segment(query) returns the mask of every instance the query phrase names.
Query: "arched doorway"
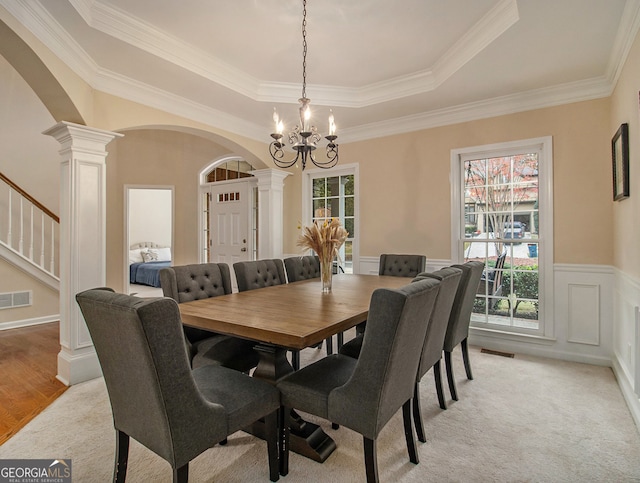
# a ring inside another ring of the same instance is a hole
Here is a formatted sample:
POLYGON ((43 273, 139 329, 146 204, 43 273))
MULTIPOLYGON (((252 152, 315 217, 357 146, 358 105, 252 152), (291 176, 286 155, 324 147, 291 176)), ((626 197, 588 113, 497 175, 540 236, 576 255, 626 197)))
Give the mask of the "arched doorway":
MULTIPOLYGON (((242 158, 237 156, 226 156, 207 165, 200 173, 200 241, 199 245, 201 262, 227 263, 231 267, 236 262, 256 259, 258 242, 257 223, 258 210, 257 189, 257 181, 251 173, 255 168, 242 158)), ((236 286, 232 269, 232 283, 236 286)))

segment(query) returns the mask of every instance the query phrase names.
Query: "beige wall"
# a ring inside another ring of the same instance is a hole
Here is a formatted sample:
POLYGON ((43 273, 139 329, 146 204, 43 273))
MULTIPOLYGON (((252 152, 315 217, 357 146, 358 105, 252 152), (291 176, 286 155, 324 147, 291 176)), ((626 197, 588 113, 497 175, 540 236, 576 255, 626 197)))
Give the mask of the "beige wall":
POLYGON ((125 136, 110 143, 108 147, 109 154, 107 160, 107 285, 117 290, 123 290, 123 276, 126 261, 123 257, 124 253, 124 186, 128 184, 174 186, 175 205, 173 257, 176 265, 198 262, 198 173, 208 164, 224 155, 228 155, 230 151, 208 140, 195 136, 179 132, 163 130, 132 130, 125 132, 125 136))
POLYGON ((32 305, 27 307, 22 307, 0 310, 0 326, 5 322, 9 322, 22 321, 59 314, 59 296, 58 292, 36 280, 21 270, 8 263, 4 262, 0 264, 0 293, 16 292, 23 291, 32 290, 32 305))
MULTIPOLYGON (((610 136, 609 99, 602 99, 453 125, 340 146, 340 164, 358 163, 360 172, 361 256, 376 257, 385 252, 423 253, 434 259, 451 259, 450 226, 450 191, 449 178, 451 149, 546 136, 553 136, 554 168, 554 201, 555 263, 612 264, 612 250, 610 136)), ((295 253, 296 222, 302 218, 300 207, 300 172, 287 180, 285 195, 287 204, 292 207, 285 212, 285 253, 295 253)))
MULTIPOLYGON (((636 278, 640 277, 640 252, 637 247, 640 239, 640 174, 640 123, 639 118, 640 66, 640 36, 637 36, 621 74, 615 90, 611 98, 611 118, 608 135, 612 137, 622 123, 629 123, 630 185, 630 198, 613 203, 613 265, 627 274, 636 278)), ((612 195, 610 186, 610 199, 612 195)))

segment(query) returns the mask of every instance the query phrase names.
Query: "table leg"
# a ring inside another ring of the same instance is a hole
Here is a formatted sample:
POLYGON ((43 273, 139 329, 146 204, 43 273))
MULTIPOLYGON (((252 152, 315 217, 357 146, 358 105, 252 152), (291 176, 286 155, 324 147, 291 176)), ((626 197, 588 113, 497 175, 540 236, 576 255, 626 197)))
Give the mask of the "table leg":
MULTIPOLYGON (((290 450, 307 457, 318 462, 324 462, 336 448, 335 441, 326 434, 320 426, 304 420, 292 409, 290 419, 290 450)), ((264 344, 259 344, 254 348, 260 353, 260 360, 252 376, 274 384, 282 377, 294 371, 286 356, 288 351, 281 347, 264 344)), ((260 422, 253 425, 251 433, 264 439, 264 427, 260 422)))

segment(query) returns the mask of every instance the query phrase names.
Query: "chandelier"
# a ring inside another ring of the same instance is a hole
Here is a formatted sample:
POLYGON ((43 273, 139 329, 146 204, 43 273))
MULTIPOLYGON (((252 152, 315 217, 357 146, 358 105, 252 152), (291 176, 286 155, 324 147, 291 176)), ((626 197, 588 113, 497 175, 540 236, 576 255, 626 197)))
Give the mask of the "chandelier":
POLYGON ((327 169, 335 166, 338 162, 338 144, 334 143, 337 138, 333 114, 330 110, 328 135, 324 137, 328 142, 326 149, 326 159, 317 160, 313 153, 322 137, 315 126, 311 125, 310 99, 306 97, 306 57, 307 51, 306 28, 306 0, 303 0, 303 17, 302 26, 303 48, 303 71, 302 96, 299 100, 300 105, 299 110, 300 123, 288 135, 288 140, 293 150, 298 153, 290 160, 283 160, 284 154, 283 149, 285 145, 283 138, 284 125, 274 107, 273 119, 275 124, 275 132, 270 135, 274 140, 269 147, 270 154, 277 167, 288 168, 301 161, 303 171, 309 159, 316 167, 327 169))

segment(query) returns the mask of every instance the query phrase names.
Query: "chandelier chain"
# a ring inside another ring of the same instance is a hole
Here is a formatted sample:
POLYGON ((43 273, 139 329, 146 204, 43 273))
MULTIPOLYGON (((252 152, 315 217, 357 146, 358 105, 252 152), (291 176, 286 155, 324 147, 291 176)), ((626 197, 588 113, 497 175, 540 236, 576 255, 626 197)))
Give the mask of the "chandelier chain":
POLYGON ((284 126, 275 108, 273 114, 276 130, 270 135, 273 139, 269 146, 269 152, 275 164, 280 168, 289 168, 295 165, 300 161, 303 171, 309 161, 319 168, 328 169, 338 164, 338 146, 333 115, 330 110, 329 123, 329 134, 324 138, 328 141, 324 158, 319 160, 313 155, 322 136, 318 132, 317 128, 310 123, 310 100, 306 96, 306 67, 307 45, 306 32, 307 21, 306 16, 307 12, 306 8, 307 0, 303 0, 303 16, 301 28, 303 40, 302 85, 302 96, 299 100, 300 105, 299 110, 300 124, 288 133, 288 141, 295 153, 295 157, 289 160, 284 160, 284 153, 285 141, 283 132, 284 126))
POLYGON ((306 0, 303 0, 303 18, 302 25, 303 47, 303 75, 302 94, 302 98, 306 98, 306 59, 307 51, 306 28, 306 0))

